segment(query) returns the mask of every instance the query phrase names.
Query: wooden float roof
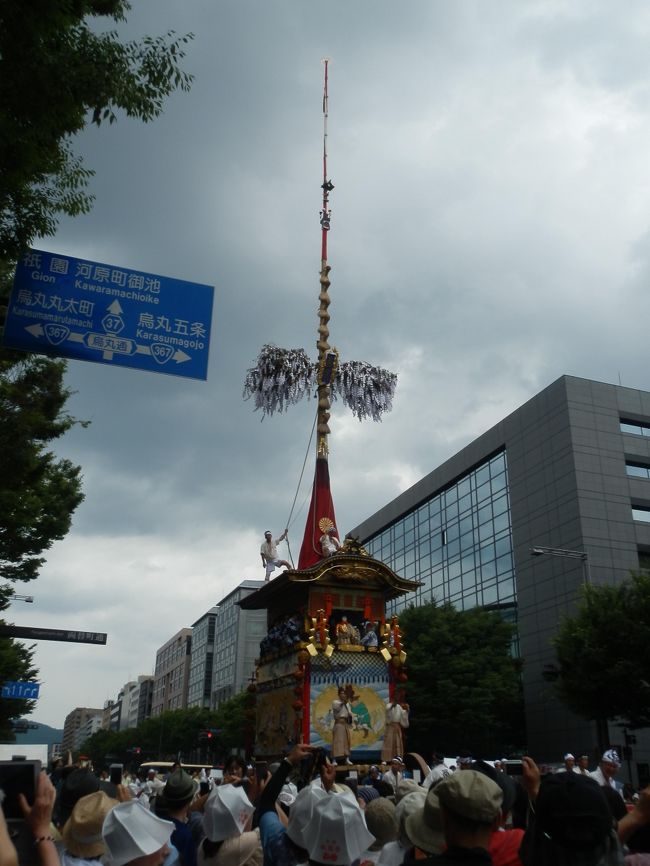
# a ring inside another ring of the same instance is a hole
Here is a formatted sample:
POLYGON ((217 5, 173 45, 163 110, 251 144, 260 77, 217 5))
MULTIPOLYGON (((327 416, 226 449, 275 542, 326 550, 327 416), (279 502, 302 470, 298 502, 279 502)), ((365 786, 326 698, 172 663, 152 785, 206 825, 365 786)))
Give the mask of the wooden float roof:
POLYGON ((386 564, 369 556, 363 547, 353 540, 347 539, 340 551, 307 569, 287 569, 255 592, 240 600, 239 604, 242 608, 251 610, 266 609, 277 606, 301 589, 308 589, 310 585, 318 584, 332 588, 358 590, 377 590, 383 593, 386 600, 391 600, 413 591, 423 584, 419 581, 408 580, 399 576, 386 564))

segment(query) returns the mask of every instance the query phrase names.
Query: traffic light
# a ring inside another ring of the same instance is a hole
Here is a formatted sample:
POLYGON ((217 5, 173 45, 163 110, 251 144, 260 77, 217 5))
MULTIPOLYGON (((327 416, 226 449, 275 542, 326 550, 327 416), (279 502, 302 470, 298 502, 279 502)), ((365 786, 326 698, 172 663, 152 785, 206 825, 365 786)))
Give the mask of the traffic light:
POLYGON ((210 728, 212 729, 205 729, 200 731, 198 735, 199 742, 207 743, 211 743, 215 741, 217 736, 220 732, 219 729, 210 728))

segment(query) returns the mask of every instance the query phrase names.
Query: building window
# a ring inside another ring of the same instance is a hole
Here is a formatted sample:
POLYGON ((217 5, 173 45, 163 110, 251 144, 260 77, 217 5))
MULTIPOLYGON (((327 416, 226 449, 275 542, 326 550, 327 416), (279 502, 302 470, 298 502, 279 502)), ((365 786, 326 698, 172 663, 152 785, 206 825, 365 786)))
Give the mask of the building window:
POLYGON ((641 436, 650 437, 650 423, 644 423, 620 418, 620 428, 621 432, 641 436))
MULTIPOLYGON (((479 604, 513 604, 516 600, 512 554, 510 509, 505 451, 500 452, 478 466, 379 533, 364 543, 368 552, 404 576, 421 580, 423 585, 414 599, 416 604, 423 604, 433 599, 440 603, 451 602, 461 609, 467 609, 479 604)), ((407 600, 402 598, 388 605, 387 613, 396 613, 407 600)))
POLYGON ((632 514, 633 520, 641 521, 650 523, 650 507, 632 506, 632 514))
POLYGON ((650 466, 640 463, 641 462, 626 461, 626 472, 628 476, 650 479, 650 466))

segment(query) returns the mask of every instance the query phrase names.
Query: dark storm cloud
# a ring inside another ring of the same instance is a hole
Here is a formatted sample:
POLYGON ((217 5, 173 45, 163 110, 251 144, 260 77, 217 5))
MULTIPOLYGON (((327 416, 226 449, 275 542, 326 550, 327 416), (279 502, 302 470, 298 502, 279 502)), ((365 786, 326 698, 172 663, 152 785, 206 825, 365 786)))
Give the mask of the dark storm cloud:
MULTIPOLYGON (((241 398, 244 376, 265 341, 315 352, 320 236, 318 224, 322 176, 321 56, 330 56, 329 172, 335 184, 330 238, 332 341, 343 357, 384 365, 400 375, 393 411, 381 424, 360 424, 338 403, 333 411, 330 468, 339 528, 347 531, 564 372, 648 388, 646 339, 650 189, 647 164, 650 66, 645 46, 649 22, 645 4, 633 2, 625 16, 605 2, 412 2, 403 6, 375 0, 310 4, 293 0, 176 3, 150 0, 136 4, 123 32, 130 37, 173 30, 196 33, 183 66, 196 75, 191 93, 171 96, 162 118, 147 126, 122 118, 113 127, 89 130, 74 143, 95 172, 93 213, 63 224, 43 248, 216 286, 209 378, 205 383, 79 362, 69 364, 72 413, 93 423, 66 436, 57 450, 83 466, 86 496, 67 538, 52 549, 29 614, 34 624, 72 624, 110 632, 109 646, 91 658, 54 645, 36 656, 46 683, 39 719, 56 725, 76 705, 100 705, 130 677, 152 670, 156 647, 199 616, 245 577, 260 577, 258 545, 267 526, 278 532, 288 523, 316 407, 313 400, 263 422, 241 398), (73 662, 83 687, 65 680, 73 662)), ((313 464, 310 457, 291 521, 291 551, 299 549, 313 464)))

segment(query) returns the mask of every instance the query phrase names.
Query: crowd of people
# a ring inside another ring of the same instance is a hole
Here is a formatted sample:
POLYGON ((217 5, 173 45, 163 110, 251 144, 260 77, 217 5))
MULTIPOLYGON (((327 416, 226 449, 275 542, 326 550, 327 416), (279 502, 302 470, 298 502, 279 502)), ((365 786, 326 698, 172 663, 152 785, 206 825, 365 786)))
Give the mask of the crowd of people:
MULTIPOLYGON (((486 762, 464 754, 451 766, 435 753, 429 772, 421 782, 408 776, 401 758, 395 757, 387 767, 371 766, 361 780, 349 769, 335 766, 322 749, 302 744, 294 746, 280 762, 260 772, 234 756, 226 765, 219 783, 204 771, 193 777, 177 764, 163 780, 152 770, 114 784, 85 767, 68 767, 51 774, 41 773, 33 803, 21 797, 20 803, 41 866, 338 866, 437 866, 475 864, 509 866, 646 866, 650 863, 650 786, 626 801, 615 777, 621 762, 613 749, 605 752, 595 772, 583 771, 569 753, 559 771, 543 773, 531 757, 521 759, 521 776, 508 775, 503 762, 486 762)), ((19 860, 2 815, 0 819, 0 866, 29 866, 19 860)))

